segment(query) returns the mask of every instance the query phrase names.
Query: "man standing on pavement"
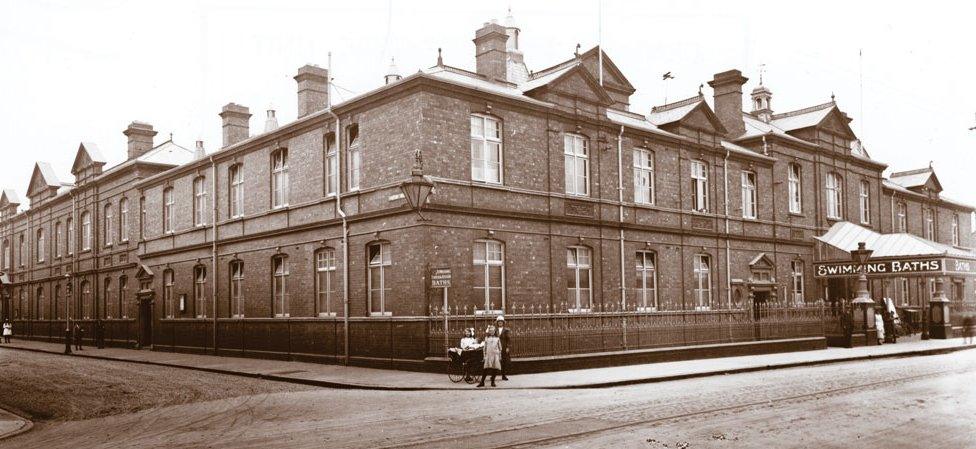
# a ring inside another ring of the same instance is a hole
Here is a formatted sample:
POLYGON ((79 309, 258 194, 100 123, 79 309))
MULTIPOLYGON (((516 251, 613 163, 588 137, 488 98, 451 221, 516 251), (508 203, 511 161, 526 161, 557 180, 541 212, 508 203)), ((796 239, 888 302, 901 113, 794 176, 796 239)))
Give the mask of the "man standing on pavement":
POLYGON ((83 344, 82 336, 83 330, 79 324, 75 323, 73 330, 73 337, 75 345, 75 350, 83 350, 82 344, 83 344))
POLYGON ((102 349, 104 348, 104 334, 105 332, 104 325, 101 319, 97 319, 95 325, 95 341, 97 348, 102 349))
POLYGON ((499 337, 501 344, 502 357, 501 364, 501 380, 505 381, 509 380, 507 377, 507 371, 510 361, 511 340, 510 339, 510 330, 505 327, 505 322, 504 317, 500 315, 496 319, 496 328, 498 329, 497 333, 499 337))
POLYGON ((73 332, 72 327, 70 321, 66 324, 65 335, 64 333, 65 347, 64 354, 72 354, 72 348, 73 332))

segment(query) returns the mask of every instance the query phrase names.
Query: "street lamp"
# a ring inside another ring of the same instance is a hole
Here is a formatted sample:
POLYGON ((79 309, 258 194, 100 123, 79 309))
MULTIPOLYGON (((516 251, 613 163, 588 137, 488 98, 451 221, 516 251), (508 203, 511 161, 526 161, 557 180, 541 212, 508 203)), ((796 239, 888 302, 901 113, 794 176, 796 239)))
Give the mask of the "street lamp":
POLYGON ((928 317, 929 327, 929 337, 937 339, 946 339, 951 337, 951 323, 949 317, 949 308, 950 302, 945 294, 943 277, 936 277, 935 282, 935 294, 930 300, 928 317))
POLYGON ((411 209, 415 210, 422 220, 427 220, 420 212, 426 204, 428 199, 432 192, 434 185, 433 181, 428 177, 423 174, 423 163, 421 150, 418 149, 415 154, 415 159, 410 179, 401 183, 400 188, 411 209))
POLYGON ((874 250, 866 249, 866 242, 859 242, 856 250, 851 251, 851 255, 854 262, 858 265, 860 274, 858 275, 856 296, 852 303, 853 321, 856 329, 864 330, 866 344, 870 345, 877 340, 876 335, 874 312, 874 302, 870 297, 866 273, 867 269, 866 264, 874 250))

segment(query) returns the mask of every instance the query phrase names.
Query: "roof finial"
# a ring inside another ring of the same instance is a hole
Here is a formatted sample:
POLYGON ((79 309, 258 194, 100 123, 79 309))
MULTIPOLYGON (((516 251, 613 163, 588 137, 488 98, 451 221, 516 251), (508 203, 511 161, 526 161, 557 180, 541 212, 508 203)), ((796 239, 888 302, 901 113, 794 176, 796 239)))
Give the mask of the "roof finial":
POLYGON ((439 47, 437 51, 438 53, 437 62, 437 66, 442 66, 443 64, 442 53, 442 49, 440 48, 439 47))
POLYGON ((575 49, 574 55, 578 58, 580 57, 580 54, 581 44, 577 43, 575 49))
POLYGON ((760 68, 759 75, 760 75, 759 80, 759 85, 761 86, 763 85, 763 81, 765 69, 766 65, 763 63, 760 64, 760 68))
POLYGON ((702 82, 699 86, 698 93, 699 96, 703 96, 703 89, 704 85, 702 82))
POLYGON ((930 160, 928 165, 930 170, 934 169, 933 168, 933 162, 934 161, 930 160))
POLYGON ((834 103, 835 101, 835 95, 832 91, 830 98, 831 98, 831 102, 834 103))
POLYGON ((171 131, 169 134, 169 141, 172 141, 173 139, 173 134, 171 131))

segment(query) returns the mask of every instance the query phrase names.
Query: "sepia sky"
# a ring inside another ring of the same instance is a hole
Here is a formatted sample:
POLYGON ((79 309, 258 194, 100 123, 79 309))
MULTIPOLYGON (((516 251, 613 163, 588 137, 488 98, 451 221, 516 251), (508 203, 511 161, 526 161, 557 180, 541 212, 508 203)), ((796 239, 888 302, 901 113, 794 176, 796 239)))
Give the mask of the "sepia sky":
MULTIPOLYGON (((502 21, 509 5, 522 32, 521 44, 529 70, 540 70, 570 57, 579 42, 585 50, 598 43, 599 1, 315 1, 26 1, 0 0, 0 134, 3 162, 0 166, 0 186, 15 188, 26 204, 26 187, 35 160, 51 162, 62 181, 74 181, 68 170, 80 140, 96 142, 112 166, 124 160, 126 143, 122 131, 132 119, 154 124, 159 144, 172 132, 176 142, 190 149, 199 137, 211 153, 220 145, 220 106, 232 101, 251 107, 251 133, 263 130, 265 109, 275 108, 281 124, 294 120, 296 111, 294 72, 305 62, 326 66, 330 50, 338 101, 380 86, 392 56, 404 76, 434 64, 441 46, 446 64, 474 70, 474 31, 492 17, 502 21)), ((962 2, 889 3, 829 1, 811 3, 728 1, 646 1, 602 0, 602 42, 605 50, 637 89, 630 108, 643 114, 656 104, 692 96, 704 82, 706 98, 712 96, 706 82, 717 72, 737 68, 750 78, 745 95, 758 83, 760 64, 765 64, 765 85, 773 91, 773 111, 784 112, 829 101, 832 92, 873 158, 889 163, 889 172, 924 167, 932 160, 947 196, 976 206, 976 130, 976 102, 973 18, 976 6, 962 2), (660 76, 669 70, 677 77, 666 86, 660 76)))

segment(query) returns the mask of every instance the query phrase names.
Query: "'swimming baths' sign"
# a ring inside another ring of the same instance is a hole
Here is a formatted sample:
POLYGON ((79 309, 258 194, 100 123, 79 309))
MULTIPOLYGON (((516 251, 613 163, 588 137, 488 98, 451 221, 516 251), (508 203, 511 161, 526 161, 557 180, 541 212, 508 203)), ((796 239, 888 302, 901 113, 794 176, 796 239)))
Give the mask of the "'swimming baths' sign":
POLYGON ((944 259, 937 258, 929 259, 875 261, 861 265, 854 262, 831 262, 814 264, 815 276, 819 278, 840 277, 847 277, 858 275, 864 270, 866 275, 895 275, 918 274, 936 274, 943 273, 946 267, 944 259))

